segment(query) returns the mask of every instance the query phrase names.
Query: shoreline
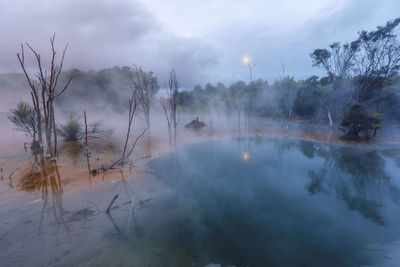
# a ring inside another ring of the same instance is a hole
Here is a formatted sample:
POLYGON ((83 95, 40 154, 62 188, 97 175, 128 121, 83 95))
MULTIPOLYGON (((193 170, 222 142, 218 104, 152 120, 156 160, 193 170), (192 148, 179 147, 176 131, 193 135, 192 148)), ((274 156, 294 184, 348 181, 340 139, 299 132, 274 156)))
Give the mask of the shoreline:
MULTIPOLYGON (((221 131, 211 137, 205 128, 201 133, 185 131, 178 137, 180 142, 170 147, 164 138, 153 136, 152 141, 152 157, 142 157, 146 147, 146 139, 142 140, 132 157, 139 157, 134 169, 125 168, 122 172, 118 169, 109 172, 104 180, 99 175, 88 185, 87 168, 85 171, 85 162, 78 162, 83 171, 81 177, 76 177, 76 184, 70 181, 64 185, 65 176, 60 179, 62 187, 54 186, 51 181, 58 181, 49 176, 47 185, 33 191, 11 190, 7 185, 6 179, 0 186, 1 200, 0 211, 7 215, 1 229, 7 236, 3 240, 4 244, 10 240, 14 245, 3 252, 3 256, 10 253, 14 256, 9 260, 16 260, 24 262, 42 262, 44 266, 59 258, 67 265, 72 263, 68 259, 81 259, 76 247, 83 244, 88 247, 100 250, 106 245, 98 241, 106 234, 113 236, 129 235, 129 230, 124 230, 128 219, 133 212, 137 218, 154 218, 162 210, 169 208, 171 203, 178 205, 182 203, 177 197, 176 191, 161 179, 154 175, 148 167, 151 161, 183 147, 201 143, 218 142, 225 139, 245 138, 263 138, 279 140, 298 140, 331 146, 354 147, 354 144, 343 144, 325 140, 323 134, 317 133, 310 135, 304 132, 302 137, 295 130, 289 136, 278 135, 273 131, 258 132, 254 131, 243 132, 221 131), (37 241, 38 233, 44 245, 53 243, 55 233, 64 234, 63 229, 69 229, 68 232, 76 234, 72 241, 62 243, 60 250, 69 252, 69 257, 62 257, 55 254, 48 256, 42 257, 42 251, 34 247, 24 248, 24 244, 31 244, 37 241), (106 209, 115 195, 119 195, 110 214, 106 213, 106 209), (311 136, 319 136, 321 140, 309 138, 311 136), (132 200, 134 205, 129 205, 132 200)), ((58 161, 61 177, 71 169, 63 166, 62 161, 65 157, 58 161)), ((363 144, 355 146, 367 149, 375 149, 381 145, 372 146, 363 144)), ((188 211, 187 199, 183 197, 184 203, 179 210, 188 211)), ((389 247, 393 254, 398 251, 398 247, 389 247)), ((119 151, 116 147, 111 156, 119 155, 119 151)), ((93 160, 97 154, 92 154, 93 160)), ((159 220, 165 222, 165 217, 159 220)))
MULTIPOLYGON (((227 138, 247 138, 258 137, 280 139, 300 140, 328 144, 373 149, 400 149, 400 143, 394 142, 379 142, 381 141, 367 142, 345 141, 338 139, 338 135, 334 132, 301 130, 302 129, 284 129, 277 127, 267 129, 267 126, 256 126, 243 131, 236 129, 222 127, 214 132, 210 131, 210 127, 205 127, 198 131, 184 129, 179 132, 177 142, 169 146, 168 139, 160 133, 153 134, 150 138, 146 136, 141 139, 134 153, 131 157, 134 167, 127 166, 120 169, 109 170, 101 174, 94 175, 89 173, 92 169, 98 168, 111 162, 117 158, 119 153, 119 148, 115 140, 109 142, 111 149, 97 148, 91 150, 95 151, 88 158, 84 154, 74 155, 78 157, 73 159, 64 154, 62 154, 57 162, 59 186, 64 189, 73 190, 85 186, 91 186, 100 182, 123 179, 120 176, 129 177, 146 173, 146 168, 151 160, 172 152, 182 146, 210 140, 215 140, 227 138)), ((25 189, 21 187, 21 181, 27 173, 30 165, 33 161, 29 151, 23 152, 14 145, 12 151, 14 154, 8 157, 1 155, 1 166, 4 171, 0 174, 3 176, 2 187, 8 187, 8 191, 16 191, 37 192, 41 186, 25 184, 25 189), (6 185, 7 178, 13 171, 12 180, 17 181, 17 189, 6 185), (20 155, 15 160, 16 155, 20 155)), ((37 181, 41 179, 39 174, 36 169, 36 177, 32 176, 31 179, 37 181)), ((96 144, 91 145, 96 147, 96 144)))

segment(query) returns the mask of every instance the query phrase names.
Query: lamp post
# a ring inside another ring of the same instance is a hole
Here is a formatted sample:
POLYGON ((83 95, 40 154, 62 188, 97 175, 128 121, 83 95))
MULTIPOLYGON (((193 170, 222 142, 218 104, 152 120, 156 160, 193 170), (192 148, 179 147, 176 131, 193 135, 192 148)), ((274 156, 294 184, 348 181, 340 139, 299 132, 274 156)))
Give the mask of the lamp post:
POLYGON ((244 64, 248 66, 249 70, 250 83, 252 80, 252 70, 250 62, 251 64, 251 60, 249 56, 245 56, 242 61, 243 63, 244 64))

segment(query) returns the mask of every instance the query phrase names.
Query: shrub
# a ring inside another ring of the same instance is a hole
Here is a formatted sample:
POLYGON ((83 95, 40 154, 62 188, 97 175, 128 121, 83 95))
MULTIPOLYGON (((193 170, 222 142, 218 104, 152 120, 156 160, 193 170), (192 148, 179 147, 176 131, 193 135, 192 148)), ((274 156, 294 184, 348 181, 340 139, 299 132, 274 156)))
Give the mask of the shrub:
POLYGON ((78 141, 82 134, 82 127, 80 122, 79 119, 71 115, 67 122, 67 124, 62 126, 60 131, 60 135, 64 138, 65 141, 78 141))
POLYGON ((27 134, 32 137, 33 141, 36 141, 37 129, 37 118, 36 113, 33 107, 26 103, 21 101, 22 102, 19 102, 16 108, 10 110, 11 114, 8 118, 17 128, 17 130, 21 131, 27 134))
POLYGON ((364 131, 365 137, 369 138, 370 137, 369 133, 370 129, 374 131, 374 137, 377 130, 383 127, 381 124, 383 117, 382 113, 371 113, 365 108, 363 104, 359 103, 347 103, 344 108, 342 120, 340 126, 346 129, 347 133, 340 139, 359 139, 359 134, 364 131))

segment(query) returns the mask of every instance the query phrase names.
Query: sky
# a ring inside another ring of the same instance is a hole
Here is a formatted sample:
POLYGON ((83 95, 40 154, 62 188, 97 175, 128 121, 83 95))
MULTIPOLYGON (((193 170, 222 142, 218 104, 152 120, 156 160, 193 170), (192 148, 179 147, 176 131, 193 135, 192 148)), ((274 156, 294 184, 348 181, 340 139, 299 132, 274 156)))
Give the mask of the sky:
MULTIPOLYGON (((174 68, 183 87, 189 88, 197 84, 214 83, 221 81, 227 84, 240 80, 249 81, 249 68, 241 62, 244 56, 248 56, 251 60, 253 79, 267 79, 272 82, 283 74, 293 76, 297 79, 304 79, 314 74, 322 75, 321 71, 313 67, 309 54, 316 48, 324 48, 335 41, 349 42, 355 39, 359 30, 372 30, 388 21, 400 16, 400 0, 282 0, 278 1, 266 0, 200 0, 56 0, 0 0, 0 72, 20 72, 16 54, 20 48, 20 44, 27 42, 45 58, 49 57, 49 38, 56 32, 56 48, 61 52, 67 42, 69 43, 64 68, 77 68, 85 70, 96 70, 116 66, 140 66, 145 70, 155 72, 161 84, 166 83, 169 71, 174 68)), ((27 50, 27 64, 33 69, 35 65, 27 50)))

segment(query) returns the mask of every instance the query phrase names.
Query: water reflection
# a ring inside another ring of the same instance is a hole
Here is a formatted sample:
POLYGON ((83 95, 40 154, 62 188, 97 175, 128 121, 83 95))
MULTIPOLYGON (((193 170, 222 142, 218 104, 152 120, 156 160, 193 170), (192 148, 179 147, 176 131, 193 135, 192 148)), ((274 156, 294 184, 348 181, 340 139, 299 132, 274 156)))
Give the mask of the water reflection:
POLYGON ((85 155, 85 150, 82 144, 78 142, 74 142, 73 141, 69 142, 66 142, 61 145, 59 149, 59 153, 66 156, 69 160, 72 160, 73 164, 76 165, 79 159, 85 155))
POLYGON ((41 198, 43 202, 41 216, 41 222, 42 222, 45 210, 51 210, 57 223, 63 223, 65 211, 64 211, 62 198, 63 192, 60 174, 57 163, 56 162, 44 157, 43 152, 34 155, 33 159, 33 163, 31 167, 27 169, 20 179, 19 190, 33 192, 41 192, 41 198))
POLYGON ((254 143, 257 143, 257 138, 251 141, 247 138, 237 138, 238 149, 239 149, 242 160, 245 162, 250 160, 250 156, 252 152, 252 151, 254 151, 253 145, 254 147, 254 143))
POLYGON ((318 167, 317 163, 307 170, 309 179, 309 183, 305 186, 310 194, 323 194, 333 196, 345 202, 349 209, 358 212, 363 216, 371 221, 380 225, 385 225, 385 220, 382 214, 383 202, 389 200, 397 205, 400 205, 400 190, 392 181, 393 179, 385 172, 385 161, 383 154, 394 155, 384 150, 379 151, 369 148, 355 148, 350 146, 332 145, 309 141, 288 141, 275 142, 280 160, 278 165, 281 165, 282 151, 299 150, 307 158, 312 159, 316 162, 321 161, 318 167))
POLYGON ((347 147, 335 146, 317 145, 311 142, 301 141, 299 144, 300 151, 306 156, 310 158, 314 157, 324 159, 319 168, 309 169, 308 174, 310 181, 306 189, 312 194, 321 194, 333 195, 345 202, 348 208, 358 212, 366 218, 377 224, 382 225, 386 224, 382 212, 383 202, 389 200, 399 206, 399 200, 400 192, 399 188, 394 185, 391 178, 385 171, 385 161, 378 151, 372 150, 363 151, 352 149, 347 147))
MULTIPOLYGON (((148 219, 159 225, 150 229, 151 224, 145 226, 145 233, 157 235, 169 248, 184 242, 190 257, 200 264, 217 263, 244 266, 354 266, 374 264, 385 256, 368 250, 376 244, 386 244, 400 238, 400 224, 399 189, 388 172, 387 159, 380 150, 350 146, 331 145, 324 143, 283 139, 250 138, 198 144, 181 148, 177 152, 153 161, 150 168, 159 180, 177 193, 171 204, 148 219), (251 149, 251 160, 245 160, 243 155, 251 149), (164 230, 171 236, 165 237, 164 230)), ((174 253, 172 248, 168 252, 174 253)))
POLYGON ((244 152, 243 155, 243 160, 246 161, 249 159, 249 155, 248 152, 244 152))
MULTIPOLYGON (((73 265, 79 263, 84 266, 205 266, 213 262, 225 266, 381 266, 382 259, 387 256, 381 248, 400 238, 400 221, 399 194, 394 175, 399 169, 400 153, 353 147, 330 145, 322 143, 257 137, 248 139, 218 140, 180 147, 176 152, 157 158, 150 163, 149 170, 154 176, 126 178, 123 172, 116 172, 114 177, 122 178, 109 185, 109 191, 102 192, 90 187, 99 196, 95 201, 100 209, 92 207, 81 208, 82 202, 74 206, 80 208, 75 212, 63 210, 63 190, 57 164, 38 155, 30 173, 25 177, 23 190, 42 192, 47 192, 46 211, 51 211, 60 223, 72 230, 52 235, 50 224, 44 224, 41 238, 47 236, 47 240, 61 238, 60 246, 50 249, 51 254, 42 265, 73 265), (116 194, 120 195, 109 215, 104 210, 116 194), (69 246, 65 245, 69 239, 77 241, 69 246), (242 159, 246 151, 249 155, 247 162, 242 159), (94 220, 82 220, 92 215, 94 220)), ((69 209, 71 200, 77 198, 64 193, 64 200, 68 199, 69 209)), ((95 195, 82 193, 81 197, 85 201, 95 195)), ((35 243, 37 235, 30 239, 35 243)))
MULTIPOLYGON (((40 225, 39 229, 41 229, 46 211, 50 211, 53 215, 54 219, 57 224, 62 224, 65 222, 64 217, 66 212, 63 206, 63 183, 67 184, 73 179, 71 178, 61 177, 58 163, 50 158, 45 157, 42 151, 35 153, 33 153, 31 166, 23 170, 17 186, 18 190, 30 192, 40 192, 42 203, 40 225)), ((67 142, 60 145, 59 153, 64 157, 66 157, 68 163, 72 161, 72 164, 76 166, 79 160, 86 160, 89 183, 90 186, 92 182, 91 178, 89 154, 85 152, 81 144, 77 142, 67 142)))

